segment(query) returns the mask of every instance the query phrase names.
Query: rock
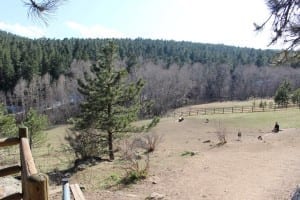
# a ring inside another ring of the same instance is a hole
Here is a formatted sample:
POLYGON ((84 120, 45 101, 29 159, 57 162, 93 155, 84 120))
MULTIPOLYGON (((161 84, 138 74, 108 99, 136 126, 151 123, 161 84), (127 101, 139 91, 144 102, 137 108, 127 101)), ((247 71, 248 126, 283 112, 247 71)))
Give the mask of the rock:
POLYGON ((159 177, 155 176, 151 177, 150 176, 149 180, 152 184, 156 184, 160 181, 159 177))
POLYGON ((69 178, 71 177, 71 173, 68 172, 64 174, 64 177, 69 178))
POLYGON ((147 196, 145 200, 160 200, 164 199, 165 195, 157 193, 158 192, 155 192, 151 193, 148 197, 147 196))
POLYGON ((261 140, 263 139, 262 136, 257 136, 259 137, 256 139, 261 140))
POLYGON ((203 141, 203 143, 210 143, 212 141, 208 140, 204 140, 206 141, 203 141))
POLYGON ((77 170, 82 171, 88 168, 89 167, 85 164, 81 164, 77 166, 77 170))

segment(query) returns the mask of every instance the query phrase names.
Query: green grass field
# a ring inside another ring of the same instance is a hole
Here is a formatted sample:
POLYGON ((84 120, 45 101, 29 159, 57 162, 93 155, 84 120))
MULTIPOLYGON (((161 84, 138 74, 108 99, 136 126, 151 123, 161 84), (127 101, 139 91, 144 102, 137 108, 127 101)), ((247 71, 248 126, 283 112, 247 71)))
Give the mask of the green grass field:
POLYGON ((222 114, 209 115, 195 116, 196 117, 212 119, 219 120, 226 124, 228 127, 243 128, 262 128, 273 127, 276 121, 279 123, 281 129, 292 128, 300 128, 300 109, 298 109, 292 108, 294 109, 290 109, 272 112, 264 112, 244 113, 222 114))

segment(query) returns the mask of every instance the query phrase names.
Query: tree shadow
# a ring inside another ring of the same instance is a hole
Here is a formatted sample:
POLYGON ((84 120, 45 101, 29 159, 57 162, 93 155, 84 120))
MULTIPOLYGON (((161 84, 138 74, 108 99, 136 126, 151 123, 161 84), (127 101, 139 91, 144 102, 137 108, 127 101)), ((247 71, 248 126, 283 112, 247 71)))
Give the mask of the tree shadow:
POLYGON ((77 172, 80 171, 82 171, 90 167, 94 166, 103 162, 110 162, 110 160, 108 159, 103 159, 99 157, 86 157, 88 158, 80 159, 76 159, 73 166, 67 169, 63 170, 54 169, 53 171, 47 173, 48 176, 51 184, 61 185, 62 183, 62 179, 65 178, 69 178, 77 172))

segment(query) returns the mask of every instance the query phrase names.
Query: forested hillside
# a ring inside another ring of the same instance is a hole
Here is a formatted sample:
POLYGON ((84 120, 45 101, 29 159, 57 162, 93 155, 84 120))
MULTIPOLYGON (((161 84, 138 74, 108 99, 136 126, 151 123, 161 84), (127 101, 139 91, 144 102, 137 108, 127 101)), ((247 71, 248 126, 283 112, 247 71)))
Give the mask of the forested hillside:
MULTIPOLYGON (((144 112, 148 114, 161 114, 172 108, 178 107, 186 104, 228 99, 245 99, 251 97, 261 97, 272 96, 278 86, 283 80, 288 79, 293 87, 300 87, 300 65, 296 63, 286 66, 271 66, 272 60, 277 52, 273 50, 261 50, 221 45, 142 39, 113 39, 118 46, 118 59, 117 63, 127 68, 131 79, 142 77, 146 82, 141 99, 154 103, 152 108, 144 108, 144 112)), ((77 80, 83 77, 85 72, 90 73, 89 68, 92 62, 97 60, 102 47, 110 40, 106 39, 69 39, 57 40, 44 38, 40 39, 30 39, 21 37, 4 32, 0 32, 0 100, 13 109, 13 113, 17 110, 26 110, 30 107, 36 107, 41 110, 52 107, 73 104, 81 99, 77 91, 77 80)))
MULTIPOLYGON (((1 90, 7 91, 13 88, 18 80, 22 77, 26 80, 31 80, 35 74, 42 75, 49 73, 53 78, 57 79, 59 75, 65 73, 69 70, 71 62, 75 59, 80 60, 96 60, 101 48, 109 40, 103 39, 66 39, 62 40, 40 39, 33 40, 21 37, 4 32, 0 32, 0 78, 1 82, 0 87, 1 90)), ((119 55, 121 60, 127 61, 127 65, 130 67, 135 63, 137 58, 141 58, 144 60, 150 60, 155 63, 162 61, 167 67, 174 63, 180 65, 197 63, 206 64, 225 64, 234 67, 241 65, 248 65, 265 66, 270 64, 272 58, 276 52, 268 50, 264 51, 246 48, 240 48, 221 45, 201 44, 197 43, 154 40, 138 39, 134 40, 126 39, 114 39, 115 43, 119 46, 119 55)))

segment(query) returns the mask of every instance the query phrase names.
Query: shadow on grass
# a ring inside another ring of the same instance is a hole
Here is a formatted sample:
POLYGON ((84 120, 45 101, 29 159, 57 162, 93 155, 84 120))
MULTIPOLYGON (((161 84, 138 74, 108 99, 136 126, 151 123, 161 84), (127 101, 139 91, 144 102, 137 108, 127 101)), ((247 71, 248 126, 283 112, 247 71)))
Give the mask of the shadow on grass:
POLYGON ((96 165, 103 162, 110 162, 110 160, 106 159, 102 159, 99 157, 87 157, 89 158, 81 159, 76 159, 73 166, 67 169, 63 170, 54 169, 53 171, 47 173, 48 177, 49 177, 50 183, 56 184, 57 185, 61 185, 62 183, 62 179, 71 177, 72 175, 79 171, 82 171, 88 168, 96 165))

